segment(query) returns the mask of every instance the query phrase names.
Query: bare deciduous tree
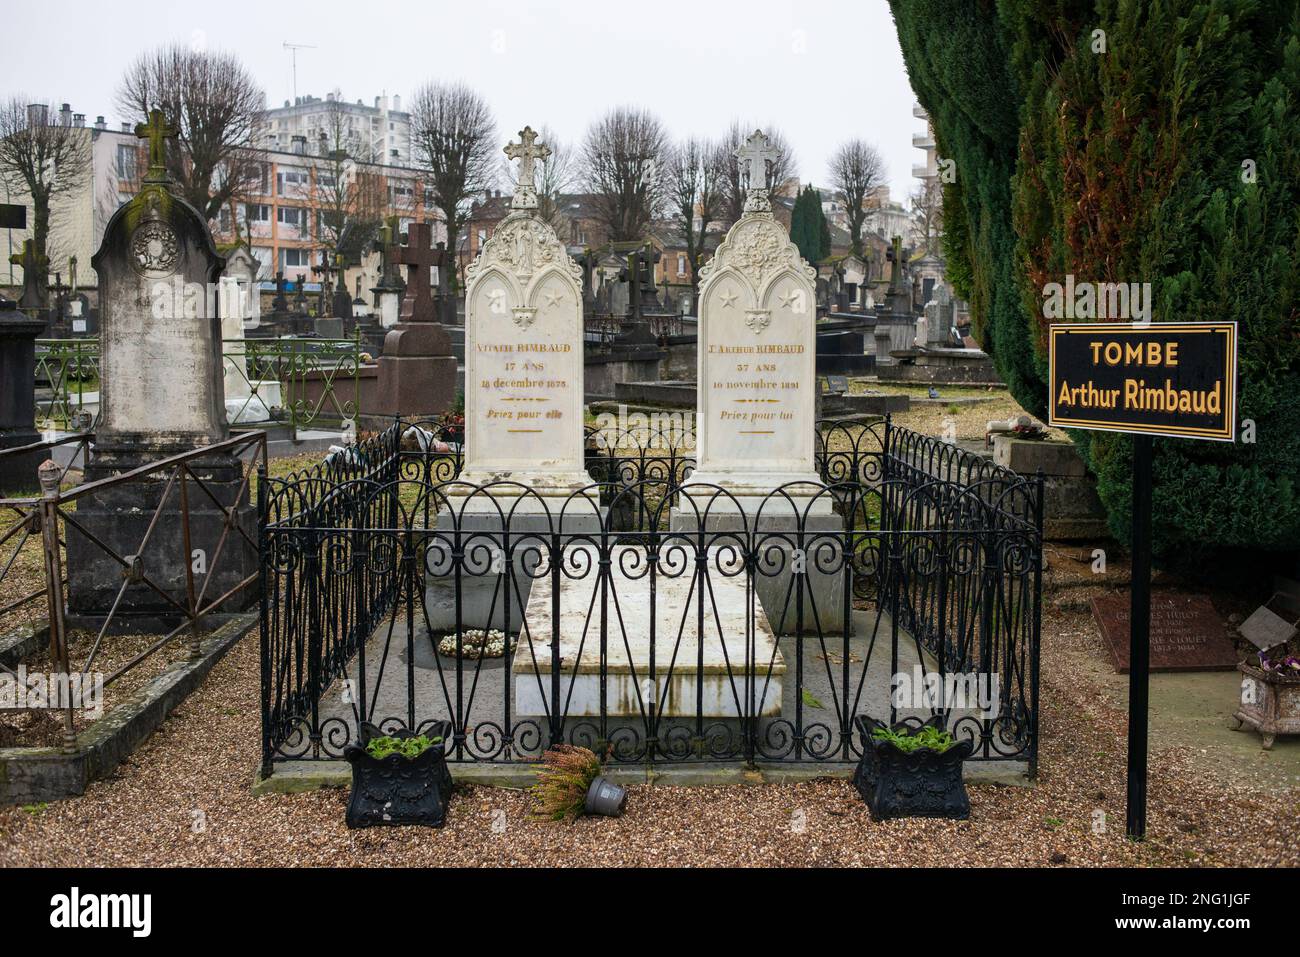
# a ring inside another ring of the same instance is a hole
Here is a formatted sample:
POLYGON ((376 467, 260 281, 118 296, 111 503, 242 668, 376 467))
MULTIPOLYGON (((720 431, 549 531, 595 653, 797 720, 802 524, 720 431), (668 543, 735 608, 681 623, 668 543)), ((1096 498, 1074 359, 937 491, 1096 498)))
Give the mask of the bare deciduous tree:
POLYGON ((671 213, 686 249, 691 268, 692 303, 698 302, 698 266, 705 247, 710 225, 719 222, 723 211, 727 177, 727 161, 722 147, 716 143, 689 137, 674 150, 668 165, 667 192, 671 213))
POLYGON ((366 167, 373 162, 373 150, 368 133, 364 137, 349 127, 342 94, 336 89, 327 99, 323 116, 319 158, 316 163, 311 185, 313 203, 320 210, 320 232, 318 240, 323 250, 355 258, 380 227, 385 209, 385 194, 382 179, 375 170, 366 167))
POLYGON ((620 107, 612 110, 589 128, 583 147, 582 158, 587 187, 595 196, 594 205, 597 216, 612 242, 632 242, 640 239, 662 205, 665 190, 661 170, 669 148, 666 132, 657 117, 643 109, 620 107))
POLYGON ((852 254, 860 257, 862 253, 862 228, 867 215, 866 198, 885 181, 885 164, 878 150, 863 140, 854 139, 841 144, 831 158, 829 166, 833 188, 841 194, 845 202, 852 254))
POLYGON ((499 143, 494 119, 485 101, 466 85, 429 83, 419 89, 414 96, 411 113, 411 134, 415 153, 426 170, 425 184, 445 220, 449 249, 457 249, 459 232, 463 226, 468 200, 497 181, 499 143))
POLYGON ((146 121, 149 111, 158 108, 177 131, 177 142, 168 145, 167 167, 182 196, 210 221, 234 197, 243 193, 260 174, 260 165, 251 147, 265 112, 265 93, 235 55, 217 51, 201 51, 173 43, 142 55, 126 71, 117 94, 117 105, 123 113, 146 121))
MULTIPOLYGON (((733 119, 720 146, 726 165, 723 206, 723 223, 728 226, 735 223, 743 214, 748 185, 743 166, 738 161, 735 154, 757 127, 752 124, 733 119)), ((795 174, 796 164, 792 149, 782 133, 774 127, 762 127, 778 154, 776 159, 769 162, 769 185, 774 189, 778 189, 795 174)))
POLYGON ((90 171, 90 138, 87 129, 53 122, 53 114, 47 104, 33 104, 26 96, 12 96, 0 108, 0 174, 10 195, 30 197, 33 213, 30 225, 36 251, 39 257, 51 256, 51 211, 54 199, 82 184, 90 171))
POLYGON ((943 231, 943 194, 942 185, 937 176, 925 180, 914 191, 911 197, 911 222, 913 229, 912 243, 917 247, 936 252, 936 244, 943 231))

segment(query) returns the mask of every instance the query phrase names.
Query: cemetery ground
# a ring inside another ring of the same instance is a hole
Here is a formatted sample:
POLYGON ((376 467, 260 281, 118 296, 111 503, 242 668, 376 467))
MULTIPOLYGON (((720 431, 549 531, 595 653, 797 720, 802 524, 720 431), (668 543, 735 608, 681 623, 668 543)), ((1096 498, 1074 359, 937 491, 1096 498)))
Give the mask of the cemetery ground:
MULTIPOLYGON (((1152 675, 1152 742, 1147 841, 1135 844, 1123 837, 1127 677, 1114 674, 1087 602, 1093 594, 1127 589, 1128 564, 1112 553, 1104 576, 1092 573, 1092 544, 1049 545, 1044 579, 1040 769, 1030 788, 972 782, 970 821, 909 820, 874 823, 847 779, 827 779, 758 784, 738 768, 732 785, 705 787, 632 785, 627 815, 620 819, 581 819, 572 826, 533 820, 531 796, 518 791, 459 784, 443 831, 412 828, 348 831, 344 824, 346 789, 253 794, 259 739, 258 714, 259 660, 256 632, 240 641, 158 731, 107 779, 92 783, 83 797, 46 805, 0 808, 0 865, 140 865, 367 866, 420 865, 1063 866, 1271 866, 1300 864, 1290 829, 1300 813, 1300 742, 1283 737, 1267 752, 1253 732, 1230 730, 1228 717, 1239 684, 1236 672, 1152 675)), ((980 441, 986 422, 1020 413, 1005 391, 940 386, 940 400, 919 401, 895 422, 933 435, 949 424, 962 444, 980 441)), ((1229 592, 1209 594, 1224 620, 1251 609, 1229 592)), ((273 461, 272 472, 283 476, 318 459, 307 455, 273 461)), ((922 398, 926 387, 883 387, 922 398)), ((1181 583, 1161 574, 1156 586, 1177 589, 1181 583)), ((130 655, 125 642, 113 654, 130 655)), ((876 384, 856 381, 854 391, 876 384)))

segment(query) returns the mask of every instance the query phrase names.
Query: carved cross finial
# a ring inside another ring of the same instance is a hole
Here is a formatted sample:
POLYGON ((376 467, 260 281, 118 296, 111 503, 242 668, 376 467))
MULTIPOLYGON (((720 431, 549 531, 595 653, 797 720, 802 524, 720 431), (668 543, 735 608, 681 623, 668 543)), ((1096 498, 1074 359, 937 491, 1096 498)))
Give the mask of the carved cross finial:
POLYGON ((137 138, 149 140, 149 169, 144 182, 165 183, 169 181, 166 171, 165 139, 177 137, 177 132, 175 128, 167 124, 161 110, 155 109, 150 111, 148 123, 137 124, 134 131, 137 138))
POLYGON ((538 205, 535 177, 535 164, 537 160, 545 160, 551 156, 551 150, 545 145, 536 143, 537 134, 527 125, 519 134, 520 142, 508 144, 504 151, 508 158, 519 162, 519 171, 512 203, 512 209, 536 209, 538 205))
POLYGON ((756 129, 734 153, 743 168, 747 167, 748 179, 747 198, 745 206, 745 212, 771 211, 769 195, 772 184, 768 184, 768 170, 767 163, 778 158, 779 152, 768 137, 760 130, 756 129))

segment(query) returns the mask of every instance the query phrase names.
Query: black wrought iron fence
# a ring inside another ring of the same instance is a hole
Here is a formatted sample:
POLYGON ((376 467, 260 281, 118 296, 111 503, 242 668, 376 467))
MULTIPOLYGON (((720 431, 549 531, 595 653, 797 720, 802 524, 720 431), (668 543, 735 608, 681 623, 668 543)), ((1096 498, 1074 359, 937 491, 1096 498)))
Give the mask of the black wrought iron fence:
POLYGON ((259 482, 262 581, 263 765, 267 775, 282 761, 338 758, 363 721, 415 730, 448 719, 454 730, 449 754, 454 761, 528 762, 556 741, 585 744, 624 762, 747 761, 851 762, 858 756, 854 717, 918 720, 942 712, 955 734, 975 741, 975 760, 1036 763, 1042 482, 958 456, 886 421, 870 427, 829 423, 818 429, 817 462, 824 485, 777 488, 762 503, 738 502, 726 490, 690 482, 694 461, 688 437, 656 430, 587 432, 591 486, 560 502, 505 480, 483 488, 459 483, 461 429, 440 422, 401 422, 305 473, 259 482))

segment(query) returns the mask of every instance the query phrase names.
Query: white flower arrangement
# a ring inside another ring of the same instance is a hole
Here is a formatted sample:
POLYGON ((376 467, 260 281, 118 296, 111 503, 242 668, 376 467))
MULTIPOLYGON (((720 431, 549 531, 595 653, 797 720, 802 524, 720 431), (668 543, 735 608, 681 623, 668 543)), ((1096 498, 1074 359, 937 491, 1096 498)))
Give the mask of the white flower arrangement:
MULTIPOLYGON (((491 658, 501 658, 507 653, 507 639, 504 633, 495 629, 486 631, 474 629, 462 632, 461 656, 466 659, 491 658)), ((452 633, 438 640, 437 649, 440 654, 447 657, 456 657, 456 635, 452 633)), ((517 643, 516 639, 509 639, 509 650, 513 651, 517 643)))

